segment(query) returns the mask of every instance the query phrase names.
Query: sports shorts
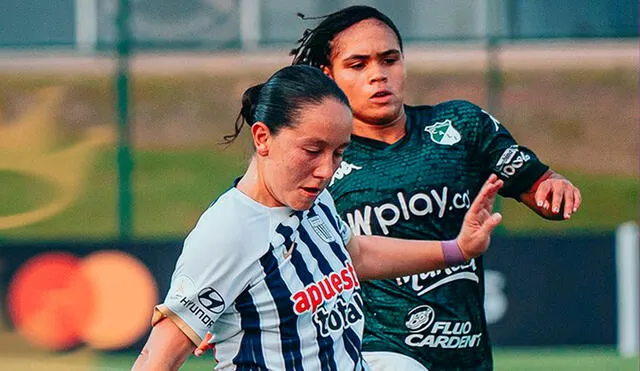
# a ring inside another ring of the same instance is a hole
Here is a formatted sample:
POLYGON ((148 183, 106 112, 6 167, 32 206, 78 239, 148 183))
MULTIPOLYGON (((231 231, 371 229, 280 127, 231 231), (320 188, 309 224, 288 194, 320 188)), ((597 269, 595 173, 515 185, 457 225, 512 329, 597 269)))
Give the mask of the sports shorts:
POLYGON ((381 351, 374 352, 363 352, 363 356, 370 371, 395 371, 399 370, 408 371, 428 371, 428 369, 414 359, 400 353, 381 351))

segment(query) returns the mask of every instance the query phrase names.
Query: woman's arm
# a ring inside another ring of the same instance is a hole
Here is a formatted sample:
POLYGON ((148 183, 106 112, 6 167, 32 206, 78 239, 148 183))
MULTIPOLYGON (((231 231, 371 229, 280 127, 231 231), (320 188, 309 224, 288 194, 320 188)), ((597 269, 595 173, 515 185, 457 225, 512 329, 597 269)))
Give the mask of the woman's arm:
POLYGON ((161 371, 170 371, 177 370, 186 360, 196 347, 193 343, 172 320, 165 318, 154 325, 147 341, 131 370, 140 371, 146 370, 161 371))
MULTIPOLYGON (((359 278, 363 280, 393 278, 444 268, 449 265, 444 253, 443 244, 439 241, 408 240, 377 236, 353 236, 347 247, 359 278)), ((491 232, 501 222, 501 214, 492 212, 498 190, 502 187, 503 181, 498 179, 496 175, 492 174, 483 186, 465 216, 461 230, 456 240, 457 245, 463 258, 467 260, 478 256, 485 252, 489 245, 491 232)))

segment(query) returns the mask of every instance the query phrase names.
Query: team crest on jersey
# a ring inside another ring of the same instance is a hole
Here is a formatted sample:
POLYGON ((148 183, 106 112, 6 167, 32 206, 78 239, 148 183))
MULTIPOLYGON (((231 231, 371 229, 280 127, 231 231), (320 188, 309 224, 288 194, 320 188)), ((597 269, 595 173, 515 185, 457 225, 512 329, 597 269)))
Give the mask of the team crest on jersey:
POLYGON ((446 145, 452 145, 459 142, 461 138, 461 134, 453 126, 451 120, 448 119, 442 122, 437 122, 430 126, 425 127, 425 131, 429 133, 432 141, 439 144, 446 145))
POLYGON ((309 222, 313 229, 319 237, 327 243, 334 242, 335 238, 331 232, 331 230, 324 222, 321 217, 316 215, 309 218, 309 222))

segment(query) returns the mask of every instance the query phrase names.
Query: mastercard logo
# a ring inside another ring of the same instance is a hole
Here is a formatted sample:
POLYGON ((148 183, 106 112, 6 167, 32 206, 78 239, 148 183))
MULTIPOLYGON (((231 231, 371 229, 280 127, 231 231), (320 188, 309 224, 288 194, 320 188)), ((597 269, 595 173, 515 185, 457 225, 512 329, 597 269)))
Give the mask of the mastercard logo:
POLYGON ((130 254, 113 250, 106 250, 93 253, 83 258, 64 252, 51 252, 38 255, 21 265, 12 278, 7 291, 8 314, 17 331, 31 343, 48 350, 64 350, 85 344, 95 349, 106 350, 120 349, 132 345, 148 332, 152 309, 159 299, 156 282, 146 266, 130 254))

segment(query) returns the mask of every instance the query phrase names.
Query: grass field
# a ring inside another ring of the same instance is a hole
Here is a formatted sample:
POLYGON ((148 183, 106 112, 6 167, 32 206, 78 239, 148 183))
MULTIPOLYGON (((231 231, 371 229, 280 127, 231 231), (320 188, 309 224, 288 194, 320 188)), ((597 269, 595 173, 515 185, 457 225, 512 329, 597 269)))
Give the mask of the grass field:
MULTIPOLYGON (((638 357, 632 358, 622 358, 611 348, 587 347, 583 348, 499 348, 494 351, 495 371, 636 371, 640 370, 638 357)), ((41 356, 33 355, 19 356, 0 353, 0 363, 2 370, 13 371, 31 370, 72 371, 110 371, 129 370, 137 354, 96 354, 81 350, 75 353, 41 356)), ((204 358, 190 358, 181 369, 187 371, 210 371, 213 367, 211 356, 204 358)))
POLYGON ((558 348, 544 348, 540 349, 530 348, 499 348, 494 352, 495 360, 495 369, 499 371, 547 371, 551 370, 566 371, 640 371, 639 358, 621 358, 614 349, 606 348, 558 348))
MULTIPOLYGON (((628 220, 638 220, 638 121, 639 117, 637 68, 633 67, 603 67, 599 69, 508 70, 503 75, 499 117, 520 143, 535 150, 545 162, 570 177, 583 191, 584 206, 569 223, 544 222, 515 202, 505 201, 501 206, 505 216, 503 232, 516 233, 609 230, 628 220)), ((133 199, 134 236, 142 238, 172 238, 184 236, 201 212, 244 168, 246 160, 237 145, 225 153, 213 144, 232 129, 238 110, 238 98, 246 86, 267 76, 269 71, 258 68, 234 73, 216 72, 136 75, 132 84, 131 135, 134 150, 133 199)), ((16 149, 43 156, 33 158, 32 163, 45 162, 50 154, 81 142, 91 128, 110 127, 114 139, 117 119, 112 77, 106 74, 67 73, 0 74, 0 135, 13 140, 0 140, 0 160, 16 149)), ((113 151, 103 151, 89 167, 85 184, 67 209, 43 221, 20 228, 0 229, 0 239, 113 238, 117 232, 117 179, 116 156, 113 151)), ((470 70, 443 72, 426 71, 415 67, 408 70, 407 101, 413 104, 430 104, 449 99, 467 99, 482 106, 487 99, 486 77, 483 71, 470 70)), ((42 179, 10 171, 0 162, 0 218, 40 207, 56 199, 58 190, 42 179)))
MULTIPOLYGON (((233 179, 243 171, 247 158, 233 151, 219 152, 203 150, 145 150, 134 153, 135 168, 133 177, 134 225, 135 236, 141 238, 182 238, 193 225, 200 214, 215 197, 229 187, 233 179)), ((566 173, 582 190, 584 201, 582 209, 567 223, 543 221, 520 204, 511 200, 504 200, 500 206, 505 217, 503 231, 510 233, 565 233, 591 231, 608 231, 625 221, 638 219, 639 179, 627 176, 600 176, 568 171, 566 173)), ((103 152, 98 158, 95 166, 87 176, 87 184, 71 207, 47 220, 24 227, 0 231, 0 235, 7 239, 57 239, 114 238, 117 233, 117 171, 114 163, 115 153, 103 152)), ((28 210, 55 197, 55 192, 47 183, 35 181, 20 174, 0 171, 0 199, 8 200, 0 205, 0 216, 28 210)))

